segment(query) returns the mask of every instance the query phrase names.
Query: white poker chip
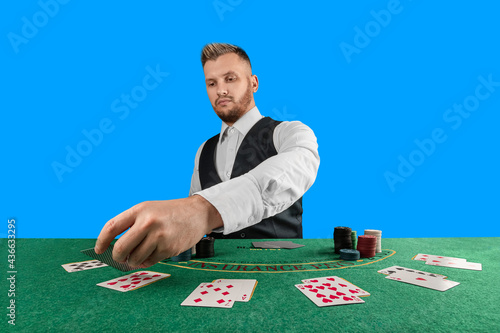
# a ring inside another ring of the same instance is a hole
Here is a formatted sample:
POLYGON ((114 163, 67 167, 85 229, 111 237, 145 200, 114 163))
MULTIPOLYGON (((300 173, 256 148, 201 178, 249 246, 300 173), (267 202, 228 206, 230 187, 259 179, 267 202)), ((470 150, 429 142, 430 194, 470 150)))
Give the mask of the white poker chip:
POLYGON ((364 232, 365 235, 369 235, 376 236, 377 240, 376 245, 376 252, 378 253, 382 252, 381 249, 381 236, 382 232, 381 230, 369 229, 365 229, 364 232))

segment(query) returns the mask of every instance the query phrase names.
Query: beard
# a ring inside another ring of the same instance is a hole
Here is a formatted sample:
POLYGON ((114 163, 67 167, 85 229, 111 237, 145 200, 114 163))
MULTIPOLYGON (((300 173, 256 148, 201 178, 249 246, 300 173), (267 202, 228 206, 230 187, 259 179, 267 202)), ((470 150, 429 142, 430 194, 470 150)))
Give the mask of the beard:
POLYGON ((243 96, 237 101, 234 100, 234 97, 230 96, 224 96, 217 98, 217 99, 213 108, 216 113, 220 119, 226 123, 231 123, 233 124, 240 118, 248 111, 248 107, 251 103, 253 94, 250 80, 248 80, 247 88, 243 96), (234 107, 225 111, 222 107, 218 106, 218 101, 222 98, 232 100, 234 107))

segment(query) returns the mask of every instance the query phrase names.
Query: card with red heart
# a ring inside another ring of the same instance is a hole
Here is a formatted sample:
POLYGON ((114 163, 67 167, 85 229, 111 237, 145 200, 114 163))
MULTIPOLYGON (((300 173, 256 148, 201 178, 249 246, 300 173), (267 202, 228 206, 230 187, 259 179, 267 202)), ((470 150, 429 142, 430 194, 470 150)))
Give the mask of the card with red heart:
POLYGON ((424 276, 413 272, 403 271, 399 271, 386 277, 388 279, 407 283, 431 289, 441 291, 445 291, 456 286, 460 284, 460 283, 453 281, 436 277, 424 276))
POLYGON ((452 260, 466 262, 466 259, 461 258, 449 257, 437 255, 424 254, 420 254, 420 253, 411 259, 419 261, 438 260, 452 260))
POLYGON ((119 291, 124 292, 137 289, 166 278, 170 276, 170 274, 160 273, 149 271, 141 271, 133 273, 107 281, 97 284, 97 285, 102 287, 119 291))
POLYGON ((301 280, 306 285, 312 284, 316 285, 320 290, 325 290, 343 293, 347 295, 358 296, 356 297, 369 296, 370 293, 360 288, 348 281, 337 276, 331 276, 327 277, 323 277, 301 280))
POLYGON ((338 291, 334 291, 327 288, 323 289, 317 287, 323 287, 323 284, 299 284, 294 286, 298 289, 314 303, 319 307, 350 304, 365 303, 362 299, 356 296, 348 295, 338 291))
POLYGON ((450 267, 463 269, 476 270, 482 270, 482 264, 480 263, 467 262, 452 260, 448 260, 444 259, 440 260, 433 259, 435 260, 427 260, 426 263, 428 265, 438 266, 445 267, 450 267))
POLYGON ((390 275, 395 273, 399 271, 404 271, 413 272, 420 275, 425 275, 427 276, 441 278, 445 279, 448 277, 443 275, 422 271, 417 270, 409 268, 398 266, 392 266, 378 271, 376 272, 386 275, 390 275))

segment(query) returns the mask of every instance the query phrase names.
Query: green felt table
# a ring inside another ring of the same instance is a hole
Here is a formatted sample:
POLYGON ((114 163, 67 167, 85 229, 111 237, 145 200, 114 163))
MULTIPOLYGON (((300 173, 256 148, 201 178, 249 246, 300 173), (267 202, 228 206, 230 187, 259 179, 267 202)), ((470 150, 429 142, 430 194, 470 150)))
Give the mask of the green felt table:
MULTIPOLYGON (((3 328, 34 332, 55 331, 143 331, 222 332, 318 331, 363 332, 375 331, 394 332, 500 332, 500 238, 416 238, 410 239, 383 239, 383 252, 376 257, 358 262, 340 262, 333 250, 333 241, 326 239, 305 239, 293 240, 306 247, 289 250, 265 250, 252 248, 250 240, 216 240, 215 247, 216 257, 206 259, 192 260, 186 263, 175 263, 168 260, 148 269, 171 274, 171 277, 130 292, 120 292, 100 287, 95 284, 127 274, 110 267, 68 273, 60 266, 67 263, 89 260, 79 251, 94 246, 95 239, 16 239, 16 328, 7 323, 8 289, 7 279, 2 278, 2 290, 3 328), (180 306, 181 302, 202 282, 209 282, 219 278, 236 279, 258 279, 258 284, 250 302, 238 302, 230 309, 191 307, 180 306), (333 275, 339 276, 370 292, 372 296, 364 297, 365 303, 342 306, 318 307, 293 286, 303 279, 333 275), (445 275, 461 284, 445 292, 441 292, 390 280, 376 271, 394 265, 401 266, 445 275), (436 254, 464 258, 471 262, 483 263, 483 271, 475 271, 425 265, 425 262, 411 260, 418 253, 436 254)), ((1 239, 1 245, 4 255, 3 271, 7 273, 7 240, 1 239)))

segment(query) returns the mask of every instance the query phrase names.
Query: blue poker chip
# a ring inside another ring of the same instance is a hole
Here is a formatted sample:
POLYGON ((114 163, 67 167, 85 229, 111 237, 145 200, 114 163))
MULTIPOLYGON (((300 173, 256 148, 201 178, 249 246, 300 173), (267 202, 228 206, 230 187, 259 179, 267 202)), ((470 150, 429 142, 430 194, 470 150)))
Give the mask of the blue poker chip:
POLYGON ((171 260, 171 261, 178 262, 182 262, 191 260, 192 254, 191 249, 189 249, 184 252, 183 252, 177 256, 172 257, 171 260))
POLYGON ((352 249, 341 249, 340 252, 340 258, 343 260, 353 261, 361 259, 360 258, 360 252, 356 250, 352 249))

